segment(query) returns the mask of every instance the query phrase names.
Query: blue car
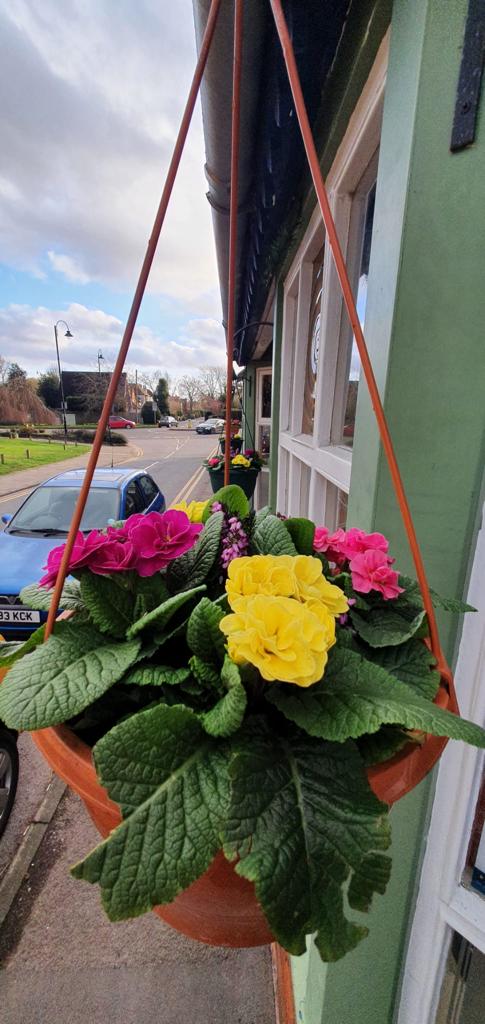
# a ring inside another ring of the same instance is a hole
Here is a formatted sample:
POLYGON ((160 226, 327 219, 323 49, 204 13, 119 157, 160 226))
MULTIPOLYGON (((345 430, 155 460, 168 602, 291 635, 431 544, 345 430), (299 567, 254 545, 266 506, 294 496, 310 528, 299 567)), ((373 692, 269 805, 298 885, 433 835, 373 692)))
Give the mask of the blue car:
MULTIPOLYGON (((47 480, 31 493, 13 516, 3 515, 2 520, 7 524, 4 531, 0 533, 0 633, 7 640, 25 638, 47 619, 46 613, 28 609, 21 604, 18 596, 23 587, 40 579, 50 550, 62 543, 68 532, 75 504, 84 475, 84 470, 70 470, 47 480)), ((165 499, 159 488, 146 471, 120 468, 99 468, 95 472, 81 524, 82 532, 104 528, 109 522, 124 519, 135 513, 161 512, 165 511, 165 499)))

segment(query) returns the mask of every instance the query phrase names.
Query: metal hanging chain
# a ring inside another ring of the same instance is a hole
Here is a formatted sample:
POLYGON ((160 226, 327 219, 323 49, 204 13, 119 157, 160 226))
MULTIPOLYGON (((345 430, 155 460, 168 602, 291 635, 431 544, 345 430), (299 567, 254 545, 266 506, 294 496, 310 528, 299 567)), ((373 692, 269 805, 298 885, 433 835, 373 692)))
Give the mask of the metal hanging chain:
POLYGON ((234 344, 236 292, 236 278, 238 218, 239 154, 240 132, 240 95, 242 63, 243 23, 243 0, 235 0, 234 17, 233 80, 231 130, 231 168, 230 191, 228 295, 227 333, 226 338, 227 360, 225 441, 224 474, 224 485, 229 485, 231 457, 230 450, 231 430, 232 394, 234 344))
POLYGON ((359 353, 364 373, 399 507, 407 536, 429 624, 431 647, 441 674, 447 675, 449 670, 441 648, 435 614, 421 552, 389 430, 355 303, 346 266, 329 203, 303 95, 292 43, 283 10, 281 0, 269 0, 283 53, 302 138, 320 209, 325 226, 343 296, 359 353))
POLYGON ((171 195, 204 71, 215 31, 221 0, 211 0, 211 5, 197 62, 160 202, 142 266, 118 355, 99 421, 83 482, 75 507, 49 611, 45 633, 45 640, 52 633, 64 583, 68 572, 69 561, 85 507, 101 447, 105 434, 111 407, 115 398, 119 382, 134 330, 171 195))

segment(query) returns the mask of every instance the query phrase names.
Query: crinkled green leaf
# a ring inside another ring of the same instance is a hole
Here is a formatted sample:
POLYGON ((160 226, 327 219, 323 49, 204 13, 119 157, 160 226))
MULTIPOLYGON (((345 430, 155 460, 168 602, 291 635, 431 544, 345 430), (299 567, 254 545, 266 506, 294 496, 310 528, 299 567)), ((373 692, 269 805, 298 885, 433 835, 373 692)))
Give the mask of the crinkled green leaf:
POLYGON ((214 706, 211 710, 203 714, 201 718, 204 729, 212 736, 226 737, 237 731, 243 720, 247 704, 247 696, 237 667, 226 655, 221 672, 221 681, 227 692, 214 706))
POLYGON ((308 519, 300 517, 298 518, 289 518, 283 521, 285 527, 288 531, 298 553, 303 555, 312 556, 314 555, 313 545, 315 532, 315 524, 308 519))
POLYGON ((253 528, 259 527, 264 520, 268 515, 272 514, 270 506, 265 506, 258 510, 254 515, 253 528))
POLYGON ((347 894, 349 904, 352 909, 364 912, 369 912, 374 893, 384 894, 390 877, 392 864, 390 857, 374 852, 372 854, 363 858, 359 867, 353 873, 347 894))
POLYGON ((231 515, 235 515, 241 520, 246 519, 250 511, 250 507, 248 499, 240 487, 234 484, 230 484, 221 488, 213 494, 207 505, 202 517, 202 522, 207 522, 213 513, 211 513, 212 504, 217 502, 223 505, 225 510, 231 515))
POLYGON ((91 625, 72 622, 60 622, 49 640, 17 662, 10 670, 0 688, 0 716, 8 726, 22 730, 34 730, 61 723, 76 715, 122 678, 128 669, 136 660, 140 647, 139 640, 113 643, 91 625))
POLYGON ((215 667, 213 663, 212 664, 204 661, 196 655, 189 657, 189 667, 196 681, 204 688, 214 689, 216 693, 221 691, 222 687, 220 675, 220 669, 215 667))
POLYGON ((357 739, 357 745, 363 761, 366 766, 370 766, 382 763, 387 761, 401 751, 404 746, 410 742, 410 734, 403 730, 393 725, 384 725, 375 734, 367 734, 357 739))
POLYGON ((191 589, 180 594, 177 594, 165 601, 158 607, 144 615, 129 627, 126 634, 129 639, 138 635, 144 630, 150 628, 155 628, 159 634, 162 632, 173 617, 183 605, 205 591, 205 586, 199 586, 191 589))
POLYGON ((370 789, 362 763, 354 744, 341 745, 325 743, 300 735, 285 738, 279 737, 261 722, 252 721, 232 741, 236 751, 231 767, 232 797, 225 833, 224 849, 227 856, 240 858, 236 866, 237 873, 254 882, 257 896, 277 941, 292 954, 302 954, 306 949, 305 935, 316 932, 316 944, 324 960, 336 960, 355 947, 367 933, 367 929, 346 919, 344 884, 355 872, 359 876, 354 885, 356 901, 369 903, 372 890, 382 891, 384 873, 382 853, 390 843, 390 832, 384 805, 380 803, 370 789))
POLYGON ((410 619, 397 608, 397 603, 391 607, 389 602, 387 607, 378 606, 369 610, 368 612, 358 611, 354 608, 350 609, 350 618, 355 629, 361 638, 372 647, 378 648, 402 644, 417 634, 426 617, 423 609, 419 611, 410 619))
POLYGON ((0 642, 0 669, 8 668, 21 658, 35 649, 39 644, 43 643, 45 630, 45 623, 29 636, 27 640, 23 641, 0 642))
POLYGON ((124 820, 103 843, 72 869, 73 876, 101 885, 103 904, 111 920, 118 920, 138 915, 157 905, 170 902, 206 870, 220 846, 220 835, 229 800, 229 784, 225 749, 204 732, 195 714, 185 707, 159 705, 132 716, 118 725, 99 741, 93 750, 97 772, 112 799, 121 805, 124 820))
POLYGON ((136 605, 134 618, 135 620, 152 611, 157 608, 167 600, 170 595, 165 580, 165 576, 158 572, 149 577, 140 577, 137 573, 129 574, 132 578, 132 583, 131 588, 136 594, 136 605))
MULTIPOLYGON (((32 609, 48 611, 50 607, 52 599, 54 593, 54 589, 47 589, 38 583, 33 583, 21 589, 19 596, 22 604, 32 609)), ((81 596, 80 585, 77 580, 67 579, 64 584, 59 605, 62 610, 77 610, 83 608, 83 601, 81 596)))
POLYGON ((379 665, 408 685, 415 689, 430 700, 434 700, 440 684, 440 675, 434 668, 437 660, 423 642, 414 638, 402 644, 386 648, 368 648, 364 656, 379 665))
MULTIPOLYGON (((433 605, 446 611, 459 614, 477 611, 474 607, 460 600, 443 597, 430 587, 430 593, 433 605)), ((411 595, 414 601, 421 607, 423 606, 421 592, 418 584, 414 579, 401 574, 399 577, 399 585, 405 588, 406 594, 411 595)))
POLYGON ((298 553, 284 522, 276 516, 270 514, 253 530, 252 539, 252 543, 256 553, 262 554, 281 555, 295 555, 298 553))
POLYGON ((192 652, 205 661, 219 663, 224 659, 225 639, 219 627, 220 622, 224 615, 223 608, 206 598, 202 598, 191 614, 187 627, 187 641, 192 652))
POLYGON ((194 587, 204 582, 214 566, 219 550, 222 526, 224 518, 223 512, 218 512, 211 515, 193 547, 183 555, 171 562, 167 570, 167 582, 170 590, 180 592, 189 587, 194 587))
POLYGON ((80 586, 82 599, 91 619, 96 627, 102 632, 123 639, 134 620, 135 602, 134 594, 117 580, 109 576, 93 574, 89 571, 83 571, 80 577, 80 586))
POLYGON ((288 718, 311 735, 338 742, 376 732, 383 724, 395 724, 405 728, 462 740, 478 747, 485 747, 485 729, 437 706, 375 664, 348 649, 343 650, 333 649, 322 681, 305 689, 294 686, 276 685, 268 689, 267 698, 288 718))
POLYGON ((190 669, 186 667, 177 668, 149 663, 140 663, 130 670, 121 681, 126 684, 133 685, 146 686, 179 685, 187 680, 190 675, 190 669))

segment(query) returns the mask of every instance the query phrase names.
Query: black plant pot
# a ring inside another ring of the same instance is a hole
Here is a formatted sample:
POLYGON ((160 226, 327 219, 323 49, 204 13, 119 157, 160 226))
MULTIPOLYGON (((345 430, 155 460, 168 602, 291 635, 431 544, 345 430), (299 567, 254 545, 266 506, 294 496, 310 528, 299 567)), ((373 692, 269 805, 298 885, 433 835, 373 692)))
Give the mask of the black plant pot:
MULTIPOLYGON (((236 453, 240 453, 243 444, 242 438, 231 438, 231 442, 230 447, 231 451, 236 453)), ((225 439, 221 438, 219 442, 221 453, 225 455, 225 439)))
MULTIPOLYGON (((231 467, 230 472, 230 483, 239 485, 249 500, 253 496, 260 468, 231 467)), ((214 469, 208 468, 213 493, 216 493, 220 488, 224 486, 224 467, 222 466, 214 469)))

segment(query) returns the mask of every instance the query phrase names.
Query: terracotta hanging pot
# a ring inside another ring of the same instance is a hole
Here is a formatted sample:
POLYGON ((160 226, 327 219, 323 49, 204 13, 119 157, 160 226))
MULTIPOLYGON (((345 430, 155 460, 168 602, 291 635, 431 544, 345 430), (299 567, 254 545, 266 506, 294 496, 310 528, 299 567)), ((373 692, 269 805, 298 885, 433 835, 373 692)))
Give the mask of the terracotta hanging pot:
MULTIPOLYGON (((259 946, 274 941, 256 897, 253 884, 237 875, 232 865, 218 852, 206 873, 169 904, 155 908, 155 913, 175 929, 192 938, 209 944, 237 948, 259 946)), ((97 780, 90 748, 64 725, 32 733, 33 740, 51 767, 82 799, 90 816, 104 838, 121 822, 120 810, 97 780)), ((427 736, 421 744, 411 743, 389 761, 368 769, 368 778, 374 792, 384 803, 393 804, 421 782, 438 760, 447 742, 447 738, 427 736)), ((451 676, 444 676, 435 703, 458 714, 458 706, 451 676)))

